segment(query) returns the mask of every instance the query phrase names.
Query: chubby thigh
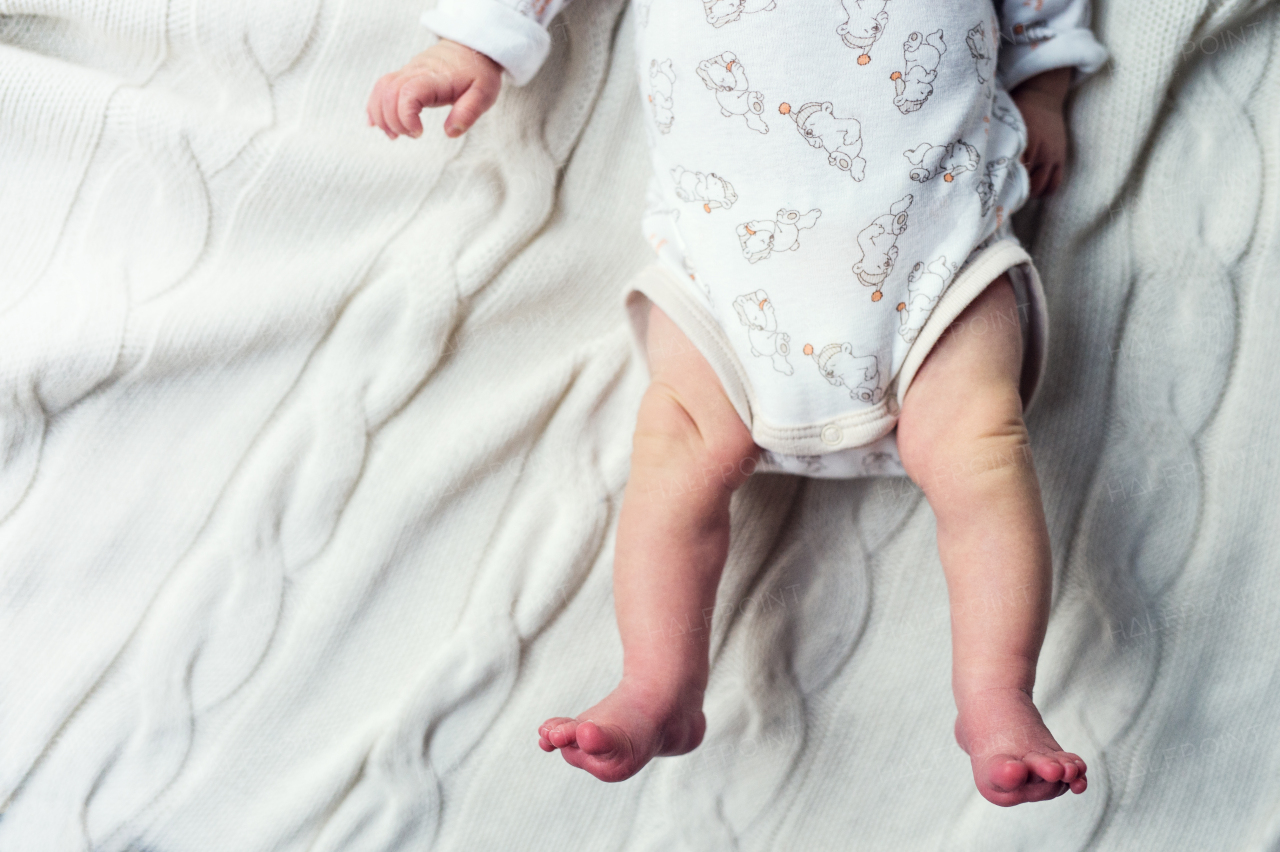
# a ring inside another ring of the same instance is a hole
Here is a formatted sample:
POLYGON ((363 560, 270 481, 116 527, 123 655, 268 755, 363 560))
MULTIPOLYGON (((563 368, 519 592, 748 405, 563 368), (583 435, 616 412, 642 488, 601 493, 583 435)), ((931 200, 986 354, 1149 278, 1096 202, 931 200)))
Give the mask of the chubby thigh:
POLYGON ((724 331, 753 397, 752 415, 785 431, 860 413, 893 415, 892 387, 931 312, 980 244, 998 230, 1026 196, 1026 175, 1017 161, 1025 134, 1012 102, 995 81, 997 24, 990 0, 966 0, 924 8, 881 0, 804 2, 800 0, 637 0, 636 22, 641 83, 653 161, 653 180, 644 227, 661 260, 695 305, 724 331))
POLYGON ((1030 447, 1022 417, 1020 383, 1023 366, 1023 339, 1017 320, 1019 305, 1007 273, 999 277, 977 296, 951 324, 928 354, 903 400, 896 437, 902 462, 909 475, 930 495, 944 498, 989 471, 1010 468, 1031 469, 1030 447))

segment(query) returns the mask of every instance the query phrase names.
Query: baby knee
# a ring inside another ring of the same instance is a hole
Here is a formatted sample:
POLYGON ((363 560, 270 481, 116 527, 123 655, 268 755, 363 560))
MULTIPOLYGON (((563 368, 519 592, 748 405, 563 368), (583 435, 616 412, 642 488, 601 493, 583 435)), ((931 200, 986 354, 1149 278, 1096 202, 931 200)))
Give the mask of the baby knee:
POLYGON ((701 477, 709 483, 716 482, 731 490, 740 486, 755 469, 760 451, 748 430, 726 399, 721 406, 688 406, 678 392, 661 382, 653 382, 642 399, 633 442, 633 469, 663 470, 685 477, 701 477))
POLYGON ((966 396, 964 406, 958 410, 915 410, 905 412, 898 425, 898 448, 903 465, 909 476, 928 494, 932 488, 981 483, 991 472, 1029 466, 1031 462, 1029 437, 1022 415, 1021 399, 1015 386, 1000 386, 976 390, 966 396))

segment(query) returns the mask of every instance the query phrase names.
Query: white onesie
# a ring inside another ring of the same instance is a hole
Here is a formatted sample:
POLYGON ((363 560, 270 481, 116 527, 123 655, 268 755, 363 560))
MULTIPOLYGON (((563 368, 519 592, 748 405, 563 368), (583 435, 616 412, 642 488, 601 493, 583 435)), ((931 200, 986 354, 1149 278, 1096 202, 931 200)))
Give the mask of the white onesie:
MULTIPOLYGON (((1077 77, 1099 68, 1108 54, 1089 31, 1090 0, 1002 0, 1001 16, 988 0, 633 0, 654 171, 644 229, 659 258, 632 283, 626 298, 637 340, 643 346, 650 300, 664 310, 707 358, 763 453, 759 469, 828 477, 900 474, 894 431, 902 398, 920 364, 946 328, 987 285, 1007 271, 1019 293, 1020 323, 1027 343, 1022 392, 1028 405, 1041 373, 1047 324, 1039 276, 1008 226, 1009 216, 1027 200, 1028 178, 1019 158, 1026 144, 1025 126, 1006 89, 1048 69, 1075 66, 1077 77)), ((568 0, 443 0, 422 19, 433 32, 481 51, 502 65, 519 85, 532 78, 550 50, 546 26, 568 0)))

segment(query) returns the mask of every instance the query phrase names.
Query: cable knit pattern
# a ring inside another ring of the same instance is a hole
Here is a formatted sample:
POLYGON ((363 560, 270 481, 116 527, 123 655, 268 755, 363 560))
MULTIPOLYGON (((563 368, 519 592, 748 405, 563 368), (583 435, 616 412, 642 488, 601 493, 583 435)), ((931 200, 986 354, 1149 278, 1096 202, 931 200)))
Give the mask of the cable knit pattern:
POLYGON ((0 0, 0 622, 0 850, 232 850, 719 849, 1269 849, 1280 845, 1273 736, 1280 714, 1275 644, 1277 516, 1275 277, 1280 248, 1280 9, 1262 0, 1095 3, 1094 27, 1112 59, 1073 96, 1073 168, 1061 195, 1022 220, 1052 302, 1051 367, 1031 421, 1059 581, 1036 694, 1056 736, 1091 762, 1088 794, 1004 812, 979 799, 952 736, 947 605, 929 508, 902 480, 827 482, 759 475, 734 499, 735 538, 714 614, 707 740, 688 757, 658 760, 626 785, 601 785, 536 748, 536 724, 551 714, 579 712, 615 684, 622 664, 609 591, 612 538, 644 371, 633 355, 618 294, 651 253, 638 234, 647 168, 630 28, 622 0, 570 4, 554 28, 548 73, 504 96, 466 137, 390 142, 363 124, 371 83, 430 42, 413 3, 0 0))

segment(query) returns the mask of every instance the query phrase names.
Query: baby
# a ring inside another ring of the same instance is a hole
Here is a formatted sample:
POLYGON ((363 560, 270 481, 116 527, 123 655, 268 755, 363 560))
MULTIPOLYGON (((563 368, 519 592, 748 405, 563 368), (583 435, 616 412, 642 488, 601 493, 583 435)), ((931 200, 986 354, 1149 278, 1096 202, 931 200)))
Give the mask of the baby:
MULTIPOLYGON (((687 753, 704 737, 709 629, 667 633, 664 623, 706 625, 730 543, 730 496, 755 469, 841 478, 906 474, 921 487, 933 511, 951 607, 955 733, 983 797, 1005 806, 1086 790, 1086 764, 1053 739, 1032 700, 1038 654, 1045 634, 1052 580, 1048 537, 1023 414, 1041 375, 1046 325, 1043 294, 1036 269, 1009 229, 1008 218, 1030 196, 1054 192, 1062 178, 1066 153, 1064 98, 1073 78, 1096 70, 1107 55, 1089 31, 1089 0, 979 0, 636 0, 633 13, 654 169, 644 227, 657 259, 630 284, 626 304, 652 379, 640 405, 617 536, 613 592, 624 652, 622 681, 600 702, 575 718, 551 717, 539 728, 540 746, 605 781, 625 780, 656 756, 687 753)), ((504 70, 520 86, 535 75, 550 47, 546 26, 567 0, 444 0, 422 20, 442 41, 378 82, 369 102, 369 121, 391 135, 421 136, 420 110, 452 103, 444 131, 460 136, 495 102, 504 70)))

